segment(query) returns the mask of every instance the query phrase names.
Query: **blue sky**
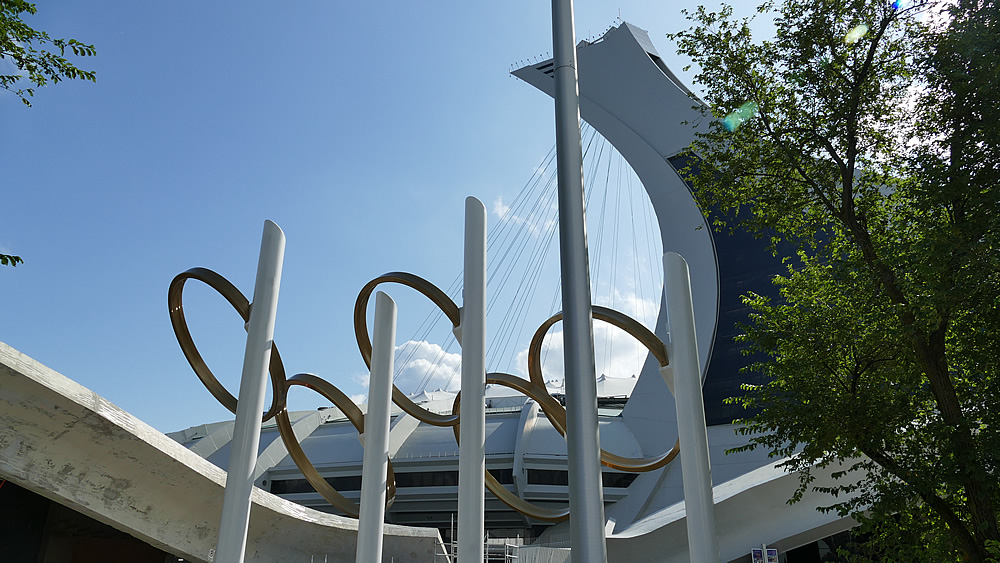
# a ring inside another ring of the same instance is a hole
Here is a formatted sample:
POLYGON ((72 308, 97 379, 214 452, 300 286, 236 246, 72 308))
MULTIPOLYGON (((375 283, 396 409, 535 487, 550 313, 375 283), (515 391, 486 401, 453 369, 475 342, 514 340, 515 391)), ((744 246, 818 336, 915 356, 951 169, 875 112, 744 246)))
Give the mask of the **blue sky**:
MULTIPOLYGON (((389 270, 411 271, 446 287, 460 271, 464 197, 477 196, 492 210, 498 197, 510 202, 555 142, 551 99, 507 74, 511 66, 551 50, 548 2, 295 2, 278 5, 250 2, 73 2, 62 0, 43 3, 28 23, 57 37, 73 37, 96 46, 99 56, 75 62, 98 73, 97 83, 65 82, 38 90, 29 109, 12 95, 0 92, 0 188, 5 216, 0 226, 0 252, 22 255, 25 264, 0 270, 0 340, 104 396, 163 432, 228 417, 199 383, 180 352, 167 316, 166 291, 172 276, 194 266, 213 268, 251 295, 263 221, 270 218, 284 228, 287 242, 275 338, 290 374, 309 370, 355 394, 363 392, 364 367, 354 343, 351 317, 357 292, 367 281, 389 270)), ((238 316, 206 289, 190 286, 185 304, 195 337, 207 360, 234 394, 238 382, 244 335, 238 316)), ((684 65, 663 34, 686 27, 678 12, 684 4, 656 1, 576 2, 577 37, 598 36, 620 16, 646 30, 675 73, 684 65)), ((301 397, 292 405, 310 409, 317 397, 301 397)), ((401 334, 409 320, 401 302, 401 334)))

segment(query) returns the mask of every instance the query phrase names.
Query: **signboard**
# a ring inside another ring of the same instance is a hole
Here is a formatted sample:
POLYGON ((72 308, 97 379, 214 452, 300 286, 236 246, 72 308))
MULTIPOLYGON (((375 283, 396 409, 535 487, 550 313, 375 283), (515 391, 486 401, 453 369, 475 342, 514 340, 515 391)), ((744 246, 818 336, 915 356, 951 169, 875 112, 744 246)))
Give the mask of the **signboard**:
POLYGON ((775 548, 767 548, 765 544, 758 548, 751 548, 751 563, 778 563, 778 550, 775 548))

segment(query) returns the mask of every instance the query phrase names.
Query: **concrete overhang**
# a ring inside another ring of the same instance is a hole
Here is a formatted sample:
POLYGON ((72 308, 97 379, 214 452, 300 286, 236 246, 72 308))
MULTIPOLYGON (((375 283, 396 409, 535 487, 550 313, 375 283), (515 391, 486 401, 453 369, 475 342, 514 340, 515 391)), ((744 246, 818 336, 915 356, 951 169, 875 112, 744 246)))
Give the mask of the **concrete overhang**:
MULTIPOLYGON (((0 342, 0 477, 187 560, 207 563, 217 538, 226 476, 225 472, 97 394, 0 342)), ((322 560, 354 562, 358 521, 309 509, 254 487, 245 561, 273 562, 322 560)), ((434 561, 435 552, 444 553, 438 530, 386 524, 383 554, 396 560, 434 561)))

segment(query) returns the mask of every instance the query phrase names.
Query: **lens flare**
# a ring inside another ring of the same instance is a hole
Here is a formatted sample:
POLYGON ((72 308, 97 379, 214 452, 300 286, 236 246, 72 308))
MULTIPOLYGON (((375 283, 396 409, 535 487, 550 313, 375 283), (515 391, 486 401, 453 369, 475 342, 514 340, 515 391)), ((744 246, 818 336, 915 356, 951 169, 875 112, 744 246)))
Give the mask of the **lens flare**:
POLYGON ((892 4, 891 6, 893 10, 898 10, 901 8, 902 0, 895 0, 892 4))
POLYGON ((753 117, 758 112, 758 105, 754 102, 750 101, 745 103, 735 110, 727 115, 723 120, 723 124, 727 131, 733 132, 746 121, 753 117))
POLYGON ((867 25, 863 24, 857 26, 847 33, 843 40, 847 44, 854 44, 859 40, 865 35, 866 35, 869 29, 867 25))

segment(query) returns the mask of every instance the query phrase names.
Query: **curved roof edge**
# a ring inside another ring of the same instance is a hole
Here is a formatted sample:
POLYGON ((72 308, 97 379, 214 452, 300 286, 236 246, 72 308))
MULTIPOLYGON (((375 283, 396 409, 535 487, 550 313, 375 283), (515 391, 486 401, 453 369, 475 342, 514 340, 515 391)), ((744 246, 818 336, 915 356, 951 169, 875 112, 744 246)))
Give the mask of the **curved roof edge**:
MULTIPOLYGON (((859 525, 853 518, 840 516, 833 512, 823 512, 818 509, 829 503, 831 498, 811 493, 792 505, 787 502, 799 485, 799 476, 776 466, 779 462, 756 469, 713 488, 714 506, 722 561, 734 560, 747 555, 749 548, 764 541, 784 552, 859 525)), ((622 530, 608 536, 608 559, 634 561, 680 562, 688 561, 686 511, 682 500, 645 517, 622 530), (669 546, 676 548, 666 555, 656 546, 669 546)), ((834 472, 843 470, 845 466, 814 468, 815 484, 829 487, 839 482, 831 476, 834 472)))

